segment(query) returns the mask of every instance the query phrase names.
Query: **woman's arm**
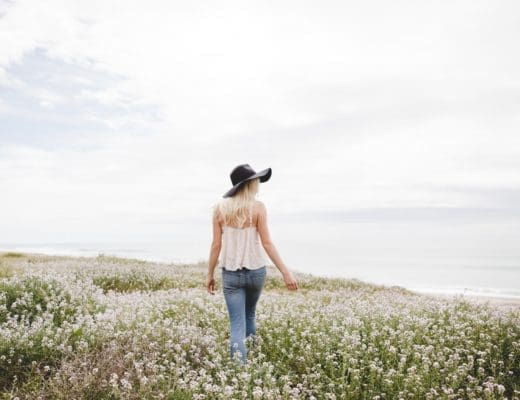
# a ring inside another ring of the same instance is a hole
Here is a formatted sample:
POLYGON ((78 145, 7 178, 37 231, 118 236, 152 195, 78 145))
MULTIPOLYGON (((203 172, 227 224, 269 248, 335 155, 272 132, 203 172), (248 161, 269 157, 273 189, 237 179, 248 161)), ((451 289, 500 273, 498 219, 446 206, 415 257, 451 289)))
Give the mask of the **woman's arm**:
POLYGON ((257 228, 264 248, 266 252, 275 265, 282 274, 285 282, 288 289, 293 290, 297 289, 297 283, 291 273, 287 268, 285 264, 282 260, 274 244, 271 240, 267 223, 267 212, 264 204, 259 201, 259 207, 258 224, 257 228))
POLYGON ((208 272, 207 276, 206 285, 207 290, 210 294, 214 294, 214 273, 218 260, 221 248, 222 236, 221 226, 218 221, 218 216, 217 209, 215 206, 212 219, 213 231, 213 238, 212 243, 210 248, 210 252, 208 266, 208 272))

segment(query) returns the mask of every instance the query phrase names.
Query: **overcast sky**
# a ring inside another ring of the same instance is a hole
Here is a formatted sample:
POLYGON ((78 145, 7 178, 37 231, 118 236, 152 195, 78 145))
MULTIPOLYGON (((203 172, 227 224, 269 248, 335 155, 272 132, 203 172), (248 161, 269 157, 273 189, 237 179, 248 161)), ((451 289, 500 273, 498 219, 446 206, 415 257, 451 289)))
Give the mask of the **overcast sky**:
POLYGON ((274 221, 323 222, 441 221, 447 224, 463 221, 520 225, 520 2, 515 0, 409 1, 136 1, 0 1, 0 242, 140 240, 181 232, 188 226, 207 234, 211 207, 231 186, 229 174, 234 165, 247 162, 256 170, 273 167, 272 180, 260 186, 260 195, 274 221))

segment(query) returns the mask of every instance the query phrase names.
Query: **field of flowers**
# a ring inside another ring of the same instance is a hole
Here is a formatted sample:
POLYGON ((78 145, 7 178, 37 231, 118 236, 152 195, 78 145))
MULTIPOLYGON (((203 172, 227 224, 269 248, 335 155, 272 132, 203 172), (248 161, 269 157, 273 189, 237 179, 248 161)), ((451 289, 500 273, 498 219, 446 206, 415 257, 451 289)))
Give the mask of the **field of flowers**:
POLYGON ((206 270, 204 263, 189 265, 162 264, 104 256, 81 258, 0 253, 0 399, 375 399, 520 399, 520 309, 472 303, 462 298, 444 299, 415 294, 402 289, 371 285, 356 280, 328 279, 296 273, 300 289, 293 293, 285 289, 278 271, 269 266, 265 289, 257 308, 257 341, 248 340, 248 363, 244 367, 230 360, 228 354, 229 327, 226 308, 217 272, 217 295, 208 295, 203 286, 206 270))

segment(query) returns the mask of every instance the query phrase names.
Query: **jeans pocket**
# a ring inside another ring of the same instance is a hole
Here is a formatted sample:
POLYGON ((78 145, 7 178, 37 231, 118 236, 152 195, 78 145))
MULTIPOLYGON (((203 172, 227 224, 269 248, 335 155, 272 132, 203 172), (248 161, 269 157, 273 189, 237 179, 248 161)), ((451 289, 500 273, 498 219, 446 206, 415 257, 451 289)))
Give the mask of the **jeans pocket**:
POLYGON ((234 274, 230 273, 226 273, 222 275, 222 286, 224 291, 230 291, 235 289, 238 288, 239 284, 239 277, 234 274))
POLYGON ((252 286, 258 289, 261 289, 263 286, 265 282, 266 276, 265 272, 263 273, 256 274, 250 277, 252 286))

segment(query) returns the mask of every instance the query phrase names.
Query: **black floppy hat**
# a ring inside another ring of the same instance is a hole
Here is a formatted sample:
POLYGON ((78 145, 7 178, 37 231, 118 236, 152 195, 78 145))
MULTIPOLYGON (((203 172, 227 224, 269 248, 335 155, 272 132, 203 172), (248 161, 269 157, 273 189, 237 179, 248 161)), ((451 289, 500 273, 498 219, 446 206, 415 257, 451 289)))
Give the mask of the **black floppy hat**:
POLYGON ((230 176, 233 186, 232 188, 223 195, 224 198, 233 196, 246 182, 256 178, 260 178, 260 182, 265 182, 269 180, 272 173, 272 169, 270 168, 265 169, 257 173, 252 168, 249 164, 242 164, 237 166, 231 171, 230 176))

